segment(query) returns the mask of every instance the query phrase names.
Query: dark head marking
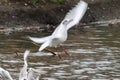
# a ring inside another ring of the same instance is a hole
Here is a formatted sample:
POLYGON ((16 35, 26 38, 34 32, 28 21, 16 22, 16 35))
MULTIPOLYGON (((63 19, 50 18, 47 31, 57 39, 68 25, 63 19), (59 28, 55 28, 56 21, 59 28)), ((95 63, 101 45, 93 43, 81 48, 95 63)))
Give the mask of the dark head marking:
POLYGON ((73 21, 73 19, 69 19, 68 21, 68 19, 64 21, 63 24, 64 25, 66 25, 73 21))

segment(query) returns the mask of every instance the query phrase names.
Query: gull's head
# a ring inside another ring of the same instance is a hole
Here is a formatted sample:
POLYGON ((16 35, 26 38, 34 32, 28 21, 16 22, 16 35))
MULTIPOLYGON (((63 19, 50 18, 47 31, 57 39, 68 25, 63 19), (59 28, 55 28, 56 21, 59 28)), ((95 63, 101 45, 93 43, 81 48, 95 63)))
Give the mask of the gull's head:
POLYGON ((63 25, 67 26, 69 23, 73 21, 73 19, 67 19, 63 21, 63 25))

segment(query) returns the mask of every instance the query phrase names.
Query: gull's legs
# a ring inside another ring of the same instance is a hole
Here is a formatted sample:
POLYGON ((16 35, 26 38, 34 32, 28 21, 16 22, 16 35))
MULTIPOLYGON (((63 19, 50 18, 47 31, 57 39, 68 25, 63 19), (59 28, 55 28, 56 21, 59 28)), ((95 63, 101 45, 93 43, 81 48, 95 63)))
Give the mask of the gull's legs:
POLYGON ((57 55, 59 58, 60 60, 62 58, 57 48, 56 53, 57 51, 57 55))
POLYGON ((49 52, 53 54, 54 55, 56 55, 55 52, 51 51, 53 50, 48 49, 44 49, 44 50, 49 52))
POLYGON ((64 46, 60 46, 65 54, 68 55, 70 54, 62 47, 64 46))
MULTIPOLYGON (((57 54, 51 50, 48 49, 44 49, 44 50, 49 52, 53 54, 53 55, 57 55, 60 59, 62 58, 58 51, 57 50, 57 54)), ((61 46, 60 46, 66 55, 69 55, 67 51, 61 46)), ((33 42, 32 42, 34 45, 39 46, 39 45, 33 42)))
POLYGON ((60 54, 59 55, 59 51, 57 54, 60 60, 62 58, 60 54))

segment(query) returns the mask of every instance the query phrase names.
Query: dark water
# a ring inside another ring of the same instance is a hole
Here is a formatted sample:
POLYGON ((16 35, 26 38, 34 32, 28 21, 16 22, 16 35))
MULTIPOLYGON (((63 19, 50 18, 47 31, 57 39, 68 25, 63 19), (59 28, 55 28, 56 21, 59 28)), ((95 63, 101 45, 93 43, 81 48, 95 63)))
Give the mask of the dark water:
POLYGON ((69 32, 69 37, 68 39, 63 45, 66 49, 69 52, 70 56, 65 55, 58 47, 58 49, 50 48, 55 51, 59 51, 60 54, 61 52, 62 59, 60 59, 56 56, 52 56, 50 53, 46 52, 37 52, 38 47, 32 44, 30 40, 26 38, 27 35, 38 36, 42 36, 50 34, 37 33, 18 33, 6 36, 4 35, 0 35, 0 66, 8 70, 15 80, 18 80, 18 76, 21 68, 22 68, 23 64, 23 54, 26 49, 31 50, 31 52, 28 58, 28 63, 29 67, 32 67, 39 70, 40 69, 47 72, 47 73, 41 75, 41 80, 97 80, 97 79, 101 80, 105 79, 106 80, 119 80, 120 78, 120 28, 119 26, 117 27, 94 27, 86 28, 82 31, 76 30, 72 30, 72 28, 69 32))

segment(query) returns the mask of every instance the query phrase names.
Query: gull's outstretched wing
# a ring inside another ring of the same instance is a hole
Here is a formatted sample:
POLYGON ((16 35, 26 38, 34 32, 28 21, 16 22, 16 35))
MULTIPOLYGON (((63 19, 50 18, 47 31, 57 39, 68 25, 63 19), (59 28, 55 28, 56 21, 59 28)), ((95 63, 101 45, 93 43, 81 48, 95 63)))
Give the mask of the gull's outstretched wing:
POLYGON ((28 38, 34 42, 39 43, 43 43, 51 38, 51 36, 43 37, 42 38, 32 37, 28 36, 28 38))
POLYGON ((13 80, 13 79, 8 71, 0 67, 0 75, 3 77, 5 77, 9 79, 9 80, 13 80))
POLYGON ((24 65, 20 72, 19 79, 20 80, 27 80, 27 74, 28 74, 27 70, 28 66, 27 62, 27 58, 30 51, 26 50, 24 54, 24 65))
POLYGON ((87 9, 88 4, 86 2, 82 1, 80 1, 73 9, 69 11, 62 22, 64 22, 66 20, 72 20, 67 26, 67 30, 71 28, 73 26, 79 23, 80 19, 81 20, 85 13, 87 9))

